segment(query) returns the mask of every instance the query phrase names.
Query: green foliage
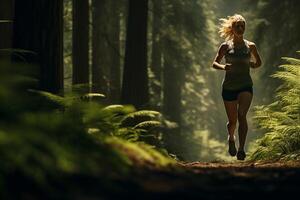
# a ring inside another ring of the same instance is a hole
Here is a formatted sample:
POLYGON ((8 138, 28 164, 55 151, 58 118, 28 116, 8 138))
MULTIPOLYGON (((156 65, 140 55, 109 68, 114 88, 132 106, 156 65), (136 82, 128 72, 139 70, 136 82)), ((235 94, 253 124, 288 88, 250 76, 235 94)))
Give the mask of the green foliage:
POLYGON ((110 135, 125 139, 134 142, 139 141, 143 141, 153 145, 160 146, 161 139, 159 136, 162 132, 156 127, 161 127, 161 123, 159 118, 157 117, 161 115, 159 112, 147 110, 135 111, 133 107, 129 106, 115 105, 111 105, 98 110, 93 112, 95 109, 95 104, 85 117, 85 121, 88 125, 88 127, 93 128, 95 135, 95 130, 97 130, 101 133, 109 133, 110 135), (153 138, 149 140, 148 138, 153 138))
POLYGON ((162 116, 161 115, 159 112, 155 111, 146 110, 143 110, 139 111, 132 113, 128 115, 122 120, 121 125, 125 127, 128 126, 134 126, 141 122, 156 119, 157 119, 162 116))
POLYGON ((62 108, 66 107, 71 103, 65 99, 67 98, 64 98, 60 96, 44 91, 41 91, 30 89, 27 91, 40 95, 38 96, 44 97, 43 101, 47 101, 47 104, 51 104, 53 106, 58 108, 62 108))
POLYGON ((159 136, 161 132, 154 128, 162 127, 161 119, 162 117, 160 113, 156 111, 144 110, 136 111, 134 107, 122 105, 110 105, 105 107, 95 102, 85 102, 84 99, 96 96, 103 96, 100 94, 90 93, 79 96, 74 96, 74 94, 63 97, 43 91, 30 90, 30 91, 38 94, 45 98, 44 101, 48 101, 51 105, 67 112, 72 112, 76 115, 78 119, 82 119, 81 123, 82 123, 90 133, 95 134, 115 136, 132 141, 139 141, 137 140, 147 141, 147 137, 154 139, 149 143, 159 145, 161 139, 159 136))
MULTIPOLYGON (((36 99, 31 92, 37 93, 35 90, 25 91, 23 87, 19 87, 20 81, 16 81, 15 76, 23 76, 20 74, 11 74, 8 69, 19 67, 15 64, 0 62, 2 72, 0 80, 0 111, 1 115, 0 120, 0 152, 2 163, 0 169, 1 173, 6 174, 16 171, 39 181, 44 181, 48 175, 54 175, 57 173, 101 173, 105 167, 98 164, 105 159, 109 166, 122 173, 128 164, 126 160, 113 149, 106 148, 85 132, 86 128, 82 120, 82 112, 83 104, 67 104, 64 98, 46 92, 37 92, 59 105, 64 105, 65 110, 61 112, 57 110, 44 110, 41 106, 38 111, 33 105, 37 104, 36 99), (10 77, 10 82, 5 78, 1 77, 10 77)), ((45 100, 47 105, 50 102, 45 100)))
MULTIPOLYGON (((34 83, 25 78, 21 79, 15 77, 27 77, 17 70, 27 71, 16 65, 8 62, 0 62, 0 155, 1 159, 0 172, 0 196, 12 197, 16 194, 5 193, 13 189, 5 184, 9 180, 13 182, 23 178, 25 183, 33 184, 38 186, 38 190, 47 192, 50 197, 56 194, 53 190, 56 185, 50 183, 63 181, 67 177, 101 177, 107 187, 113 187, 113 180, 117 177, 126 177, 130 172, 132 165, 136 165, 135 161, 146 165, 148 161, 158 166, 162 166, 168 163, 172 163, 171 159, 158 151, 155 147, 139 142, 140 134, 146 130, 142 125, 121 127, 122 121, 137 112, 133 107, 120 105, 103 106, 93 101, 87 101, 79 96, 69 95, 62 97, 46 92, 27 88, 35 88, 34 83), (125 151, 121 146, 116 145, 109 139, 117 137, 124 138, 130 141, 118 139, 118 144, 130 145, 134 146, 135 151, 125 151), (10 69, 14 69, 15 73, 10 73, 10 69), (22 83, 26 83, 26 87, 21 87, 22 83), (137 136, 132 139, 132 132, 137 136), (135 146, 132 141, 137 142, 135 146)), ((14 188, 17 194, 19 188, 14 188)), ((149 111, 151 117, 155 115, 149 111)), ((138 121, 142 123, 147 121, 138 121)))
POLYGON ((152 166, 164 166, 172 164, 176 163, 175 162, 167 153, 167 152, 162 149, 157 149, 150 145, 142 142, 134 143, 115 137, 110 137, 106 139, 106 143, 119 147, 117 148, 122 150, 120 151, 126 154, 124 155, 128 155, 129 159, 134 162, 138 164, 144 164, 146 163, 151 165, 152 166))
POLYGON ((272 77, 280 79, 282 82, 276 93, 276 101, 268 105, 260 106, 256 106, 255 118, 260 128, 266 131, 265 136, 257 141, 257 145, 256 149, 251 156, 251 159, 257 160, 264 159, 278 159, 285 158, 300 159, 299 150, 300 152, 300 59, 284 57, 286 64, 280 66, 281 70, 275 73, 272 77))

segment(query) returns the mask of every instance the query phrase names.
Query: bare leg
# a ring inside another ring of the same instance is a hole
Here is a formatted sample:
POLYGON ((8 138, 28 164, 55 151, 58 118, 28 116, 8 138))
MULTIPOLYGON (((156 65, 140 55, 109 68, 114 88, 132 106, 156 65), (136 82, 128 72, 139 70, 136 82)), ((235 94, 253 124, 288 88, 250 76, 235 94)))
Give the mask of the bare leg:
POLYGON ((234 134, 236 126, 237 121, 238 113, 237 107, 238 101, 224 101, 225 109, 226 109, 226 113, 228 118, 227 127, 228 132, 229 140, 234 140, 234 134))
POLYGON ((241 92, 238 97, 238 117, 239 125, 238 129, 239 141, 239 146, 238 150, 241 151, 245 150, 244 149, 246 139, 248 128, 247 120, 246 116, 250 107, 252 99, 252 94, 249 92, 241 92))

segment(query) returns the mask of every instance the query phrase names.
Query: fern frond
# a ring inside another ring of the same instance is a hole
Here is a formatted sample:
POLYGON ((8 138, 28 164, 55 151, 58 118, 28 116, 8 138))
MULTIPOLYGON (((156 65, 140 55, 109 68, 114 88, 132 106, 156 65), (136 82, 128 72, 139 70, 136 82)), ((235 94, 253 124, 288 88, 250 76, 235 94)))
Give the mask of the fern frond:
POLYGON ((282 64, 284 65, 280 65, 279 68, 281 68, 294 74, 298 74, 299 76, 300 72, 300 68, 299 70, 300 65, 288 64, 282 64))
POLYGON ((280 72, 275 73, 277 74, 271 75, 271 77, 276 78, 278 78, 284 81, 289 84, 298 85, 299 83, 299 75, 293 74, 289 72, 282 71, 280 72))
POLYGON ((135 142, 139 139, 139 132, 136 130, 132 128, 120 128, 113 134, 116 136, 120 138, 124 139, 128 141, 135 142))
POLYGON ((79 97, 81 100, 90 100, 97 99, 101 99, 107 97, 103 94, 99 93, 89 93, 85 94, 79 97))
POLYGON ((134 107, 133 106, 115 105, 110 105, 105 107, 104 106, 103 111, 112 113, 116 114, 125 115, 136 111, 134 107))
POLYGON ((135 127, 134 125, 134 129, 141 129, 149 131, 155 128, 160 127, 161 127, 162 123, 158 121, 145 121, 143 122, 142 122, 138 124, 135 127))
POLYGON ((49 102, 50 103, 55 104, 61 107, 65 107, 69 105, 70 105, 70 101, 67 99, 63 97, 53 94, 49 92, 36 90, 30 89, 27 91, 34 93, 35 93, 41 96, 46 98, 49 102))
POLYGON ((142 111, 137 111, 129 114, 122 120, 121 125, 123 127, 131 126, 132 127, 144 121, 159 120, 160 116, 161 118, 161 113, 157 112, 158 111, 146 110, 140 110, 142 111))
POLYGON ((251 156, 252 159, 279 159, 295 152, 300 152, 300 80, 300 59, 283 57, 284 60, 289 63, 279 66, 282 70, 275 73, 271 77, 280 79, 282 82, 281 86, 276 91, 276 101, 268 105, 260 106, 255 107, 255 116, 254 118, 260 128, 266 131, 266 135, 255 143, 259 146, 251 156))
POLYGON ((291 64, 296 65, 300 65, 300 59, 293 58, 287 57, 282 57, 282 59, 291 64))

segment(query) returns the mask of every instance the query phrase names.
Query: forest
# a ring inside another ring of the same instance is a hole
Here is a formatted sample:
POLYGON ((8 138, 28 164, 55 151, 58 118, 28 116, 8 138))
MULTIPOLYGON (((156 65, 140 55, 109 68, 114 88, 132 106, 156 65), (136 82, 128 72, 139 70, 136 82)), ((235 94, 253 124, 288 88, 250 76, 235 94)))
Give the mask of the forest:
POLYGON ((297 194, 300 182, 300 1, 292 0, 79 0, 0 0, 0 199, 120 199, 124 198, 153 199, 214 198, 231 199, 235 196, 244 195, 243 199, 252 199, 258 194, 262 197, 284 197, 284 193, 297 194), (246 20, 244 39, 254 42, 262 60, 262 66, 249 70, 253 83, 253 99, 247 116, 248 132, 245 146, 246 160, 240 161, 228 154, 226 124, 228 120, 221 94, 225 72, 211 67, 224 39, 219 34, 220 18, 241 14, 246 20))

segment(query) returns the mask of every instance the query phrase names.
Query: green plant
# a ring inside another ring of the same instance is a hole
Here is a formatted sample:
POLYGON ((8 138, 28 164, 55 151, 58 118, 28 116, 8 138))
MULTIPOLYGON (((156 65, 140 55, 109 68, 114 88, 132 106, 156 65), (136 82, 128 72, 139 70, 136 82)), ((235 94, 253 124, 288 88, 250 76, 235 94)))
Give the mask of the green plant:
POLYGON ((47 102, 47 104, 59 110, 63 110, 65 112, 71 112, 75 115, 77 115, 77 119, 82 119, 81 122, 89 133, 99 136, 96 137, 111 136, 115 136, 133 142, 142 141, 155 146, 160 146, 161 136, 164 120, 160 112, 149 110, 144 110, 136 111, 133 106, 125 105, 113 105, 105 106, 93 101, 89 101, 89 99, 95 96, 97 97, 102 94, 89 93, 82 95, 72 93, 63 97, 43 91, 31 90, 29 91, 39 95, 47 102))
POLYGON ((300 151, 300 59, 284 57, 283 59, 288 63, 280 66, 281 70, 275 73, 272 77, 282 80, 282 83, 276 92, 276 101, 268 105, 258 106, 256 107, 255 118, 260 128, 266 131, 265 136, 258 140, 256 144, 257 145, 256 149, 251 156, 251 159, 257 160, 264 159, 280 159, 285 158, 300 159, 299 149, 300 151))

